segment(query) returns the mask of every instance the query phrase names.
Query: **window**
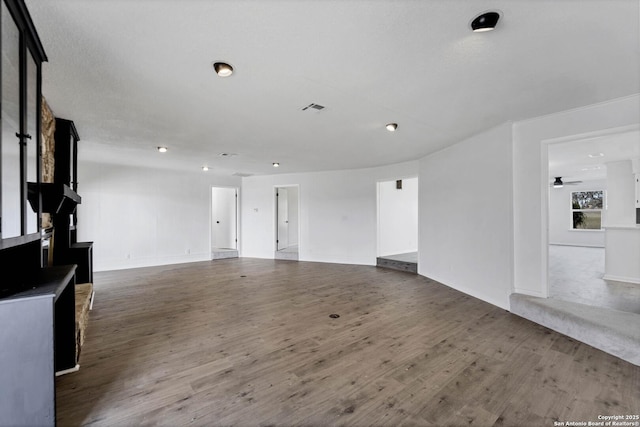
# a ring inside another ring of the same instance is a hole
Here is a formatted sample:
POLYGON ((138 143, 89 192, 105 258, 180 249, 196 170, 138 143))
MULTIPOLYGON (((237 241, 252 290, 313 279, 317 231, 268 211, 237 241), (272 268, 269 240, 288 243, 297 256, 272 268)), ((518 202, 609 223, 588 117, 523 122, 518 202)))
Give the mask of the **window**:
POLYGON ((577 230, 600 230, 602 221, 602 209, 603 205, 604 191, 583 191, 571 193, 572 215, 572 229, 577 230))

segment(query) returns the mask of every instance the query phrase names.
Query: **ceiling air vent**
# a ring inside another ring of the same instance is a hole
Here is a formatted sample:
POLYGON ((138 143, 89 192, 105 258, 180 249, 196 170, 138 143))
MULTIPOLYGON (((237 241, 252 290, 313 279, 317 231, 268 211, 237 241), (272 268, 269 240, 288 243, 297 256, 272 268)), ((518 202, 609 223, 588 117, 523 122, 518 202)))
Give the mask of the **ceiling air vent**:
POLYGON ((318 111, 320 111, 324 109, 325 107, 321 105, 313 103, 312 103, 307 106, 303 108, 302 107, 302 111, 305 111, 309 109, 314 109, 318 111))
POLYGON ((233 174, 233 176, 242 177, 249 177, 253 175, 254 174, 249 173, 245 173, 237 172, 233 174))

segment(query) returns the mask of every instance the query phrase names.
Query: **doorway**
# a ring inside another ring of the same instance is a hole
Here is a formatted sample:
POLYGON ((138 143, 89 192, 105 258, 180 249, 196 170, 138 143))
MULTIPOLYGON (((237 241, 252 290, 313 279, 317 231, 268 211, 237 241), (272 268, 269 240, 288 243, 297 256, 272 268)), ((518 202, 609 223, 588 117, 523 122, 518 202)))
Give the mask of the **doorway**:
MULTIPOLYGON (((637 142, 640 135, 637 130, 620 129, 546 141, 547 211, 547 294, 549 298, 640 314, 640 290, 636 284, 620 280, 611 274, 612 266, 623 265, 628 247, 624 247, 622 251, 617 251, 610 233, 625 233, 626 229, 630 229, 629 235, 635 232, 633 213, 633 187, 632 160, 640 155, 640 146, 637 142)), ((638 265, 635 258, 630 264, 638 265)))
POLYGON ((238 189, 225 187, 212 187, 211 200, 211 249, 212 259, 234 258, 238 258, 238 229, 237 225, 238 205, 238 189))
POLYGON ((377 195, 378 214, 377 255, 377 266, 417 273, 418 253, 418 177, 413 177, 389 181, 378 182, 377 195))
POLYGON ((298 260, 299 252, 299 189, 297 185, 292 186, 280 186, 275 188, 275 216, 276 220, 275 247, 275 259, 298 260))

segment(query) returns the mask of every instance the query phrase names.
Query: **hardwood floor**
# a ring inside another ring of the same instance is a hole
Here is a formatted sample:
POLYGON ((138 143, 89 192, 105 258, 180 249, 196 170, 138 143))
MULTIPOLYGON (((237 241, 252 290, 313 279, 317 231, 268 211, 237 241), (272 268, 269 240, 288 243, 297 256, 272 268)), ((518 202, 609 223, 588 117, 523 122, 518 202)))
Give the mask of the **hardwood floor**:
POLYGON ((95 274, 96 297, 80 362, 81 371, 57 378, 58 425, 268 426, 315 425, 445 426, 450 425, 511 426, 553 426, 555 421, 598 421, 598 415, 640 414, 640 368, 420 276, 375 267, 249 259, 243 258, 95 274))

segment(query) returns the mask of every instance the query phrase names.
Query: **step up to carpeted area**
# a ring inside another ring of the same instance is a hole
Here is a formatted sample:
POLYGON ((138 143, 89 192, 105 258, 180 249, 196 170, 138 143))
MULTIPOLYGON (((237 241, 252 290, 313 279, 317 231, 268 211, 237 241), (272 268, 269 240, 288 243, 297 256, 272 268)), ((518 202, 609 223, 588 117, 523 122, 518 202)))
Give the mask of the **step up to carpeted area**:
POLYGON ((384 257, 378 257, 376 260, 376 266, 378 267, 396 270, 408 272, 415 274, 417 274, 417 264, 418 263, 392 259, 384 257))
POLYGON ((212 249, 212 260, 225 259, 234 258, 238 258, 238 251, 234 249, 212 249))
POLYGON ((298 261, 299 257, 299 255, 297 251, 289 251, 283 250, 285 251, 276 251, 274 254, 274 259, 279 260, 285 260, 298 261))
POLYGON ((585 343, 636 365, 640 366, 640 314, 625 312, 599 307, 553 299, 536 297, 513 293, 510 297, 511 312, 525 318, 585 343))

